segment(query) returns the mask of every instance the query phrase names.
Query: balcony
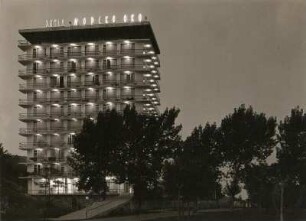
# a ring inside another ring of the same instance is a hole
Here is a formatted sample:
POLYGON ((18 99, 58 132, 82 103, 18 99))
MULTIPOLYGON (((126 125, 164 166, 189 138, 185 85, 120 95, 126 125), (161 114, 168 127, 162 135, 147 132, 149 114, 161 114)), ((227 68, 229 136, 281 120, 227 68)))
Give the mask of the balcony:
POLYGON ((27 136, 37 134, 55 134, 66 133, 75 132, 75 133, 80 131, 81 130, 81 126, 73 126, 69 127, 52 127, 48 128, 46 127, 28 128, 20 128, 19 130, 19 134, 23 136, 27 136))
POLYGON ((82 103, 92 102, 97 103, 105 103, 110 101, 114 102, 121 103, 125 101, 144 102, 150 101, 148 98, 142 95, 122 95, 118 96, 114 95, 115 96, 109 95, 106 95, 102 96, 90 96, 80 97, 82 96, 76 97, 68 97, 46 98, 26 99, 19 99, 19 105, 22 107, 27 107, 32 106, 36 104, 50 104, 55 103, 60 104, 75 103, 73 102, 82 103))
POLYGON ((156 71, 156 73, 158 73, 157 69, 145 64, 141 63, 139 64, 133 64, 107 65, 99 67, 96 66, 92 67, 81 67, 73 68, 69 67, 65 68, 43 68, 37 69, 19 70, 18 75, 20 78, 25 79, 35 76, 49 76, 52 74, 57 74, 66 75, 71 73, 82 74, 90 72, 103 73, 109 71, 130 71, 147 72, 156 71))
POLYGON ((25 50, 31 46, 31 43, 25 40, 19 40, 18 42, 18 46, 20 49, 25 51, 25 50))
POLYGON ((66 162, 66 158, 62 157, 52 156, 48 157, 44 156, 39 156, 35 157, 29 157, 27 163, 27 164, 36 163, 43 163, 50 164, 50 163, 52 164, 57 163, 66 162))
POLYGON ((86 117, 95 117, 97 116, 99 112, 95 111, 93 112, 84 112, 86 113, 79 112, 75 112, 63 113, 59 112, 43 113, 20 113, 19 116, 19 120, 22 121, 26 122, 31 121, 37 121, 38 119, 45 120, 52 120, 56 118, 61 119, 71 119, 75 118, 78 119, 82 119, 86 117))
POLYGON ((31 172, 28 173, 28 176, 31 177, 45 177, 56 178, 65 177, 69 177, 71 178, 76 176, 75 173, 71 172, 65 172, 58 170, 54 170, 49 172, 48 170, 44 171, 43 168, 41 171, 31 172))
MULTIPOLYGON (((129 56, 137 57, 141 57, 145 56, 145 57, 154 55, 154 51, 153 53, 152 50, 140 49, 126 49, 122 50, 118 50, 98 51, 84 51, 66 52, 62 53, 44 54, 23 54, 18 56, 18 61, 22 63, 24 63, 35 60, 42 59, 40 60, 60 59, 81 58, 91 57, 96 58, 102 58, 110 56, 114 57, 129 56)), ((22 44, 26 44, 25 42, 22 44)))
POLYGON ((42 142, 38 141, 40 142, 29 142, 19 143, 19 149, 24 150, 29 150, 39 148, 47 149, 52 148, 68 148, 72 147, 73 144, 71 144, 64 142, 51 142, 53 143, 42 142))
POLYGON ((19 84, 19 91, 23 92, 24 93, 35 90, 43 90, 60 89, 64 89, 64 90, 72 88, 84 88, 88 87, 97 88, 103 88, 108 86, 117 87, 127 86, 140 87, 148 87, 150 86, 150 82, 142 80, 104 80, 102 81, 95 81, 75 82, 69 82, 68 81, 66 85, 57 84, 43 83, 33 83, 19 84))

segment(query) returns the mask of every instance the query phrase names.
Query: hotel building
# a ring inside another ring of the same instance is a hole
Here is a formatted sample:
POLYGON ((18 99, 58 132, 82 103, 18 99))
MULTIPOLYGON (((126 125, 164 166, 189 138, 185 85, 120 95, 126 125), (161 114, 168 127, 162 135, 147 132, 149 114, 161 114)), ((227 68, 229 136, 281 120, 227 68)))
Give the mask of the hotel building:
MULTIPOLYGON (((23 66, 18 75, 23 80, 18 89, 25 97, 18 102, 25 112, 20 114, 19 119, 25 123, 25 127, 20 129, 19 134, 24 137, 24 142, 20 143, 20 149, 27 151, 27 171, 28 193, 33 195, 46 194, 81 194, 77 189, 76 185, 77 179, 67 163, 67 158, 72 150, 74 137, 81 129, 83 118, 88 117, 94 119, 100 111, 111 109, 122 111, 126 105, 135 105, 137 111, 147 114, 158 114, 158 106, 160 102, 158 95, 160 91, 158 82, 160 78, 159 68, 160 64, 158 56, 160 52, 151 25, 148 21, 89 25, 50 27, 18 30, 25 40, 20 40, 18 46, 24 53, 17 58, 23 66)), ((109 177, 109 185, 110 191, 119 192, 129 191, 126 184, 118 185, 114 184, 109 177)))

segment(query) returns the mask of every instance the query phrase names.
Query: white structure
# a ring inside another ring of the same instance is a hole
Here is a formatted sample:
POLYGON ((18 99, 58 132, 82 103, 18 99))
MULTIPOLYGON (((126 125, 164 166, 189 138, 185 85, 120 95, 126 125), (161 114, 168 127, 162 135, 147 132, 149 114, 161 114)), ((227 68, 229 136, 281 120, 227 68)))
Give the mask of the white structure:
MULTIPOLYGON (((26 138, 25 142, 20 143, 20 149, 27 151, 28 194, 77 194, 76 179, 71 169, 67 164, 66 159, 72 147, 74 136, 82 128, 82 120, 86 117, 95 118, 99 111, 114 108, 121 112, 128 105, 135 105, 137 111, 149 114, 158 114, 157 107, 160 103, 158 95, 160 91, 158 82, 160 78, 158 57, 159 49, 150 24, 147 20, 142 22, 65 27, 58 27, 20 30, 19 33, 27 40, 19 41, 19 48, 25 52, 19 56, 19 61, 25 68, 19 71, 19 77, 25 82, 19 88, 26 98, 19 100, 19 105, 25 109, 25 113, 21 113, 19 117, 21 121, 26 123, 26 127, 20 129, 19 134, 26 138)), ((129 191, 125 185, 118 185, 110 184, 110 191, 125 192, 129 191)))

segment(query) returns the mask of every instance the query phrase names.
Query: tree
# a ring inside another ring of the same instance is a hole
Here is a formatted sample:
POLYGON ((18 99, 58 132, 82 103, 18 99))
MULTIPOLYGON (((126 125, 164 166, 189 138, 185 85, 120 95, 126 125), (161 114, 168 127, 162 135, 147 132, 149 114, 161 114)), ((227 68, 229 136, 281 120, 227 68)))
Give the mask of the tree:
POLYGON ((278 170, 278 164, 266 165, 268 164, 260 164, 258 165, 253 165, 247 168, 245 178, 244 180, 245 188, 247 191, 249 199, 253 206, 261 208, 271 208, 276 207, 275 200, 280 195, 274 192, 279 189, 277 187, 279 183, 278 170))
POLYGON ((182 148, 173 162, 167 163, 164 168, 164 172, 163 176, 166 193, 173 198, 182 197, 184 201, 197 201, 197 199, 216 199, 217 196, 221 194, 221 187, 218 182, 219 176, 219 170, 220 160, 218 153, 218 149, 216 141, 218 131, 216 125, 207 123, 205 127, 199 126, 194 129, 189 137, 187 137, 183 144, 182 148))
POLYGON ((103 112, 99 113, 96 123, 89 119, 85 119, 81 133, 77 134, 74 143, 74 152, 69 160, 69 163, 79 176, 78 188, 90 192, 96 193, 107 192, 106 177, 112 174, 113 170, 114 160, 117 156, 115 151, 122 143, 122 116, 114 110, 103 112))
POLYGON ((150 191, 156 191, 159 187, 163 162, 170 157, 180 139, 179 133, 181 129, 180 125, 174 125, 179 112, 176 108, 167 109, 157 117, 138 113, 135 108, 127 106, 122 115, 113 110, 99 113, 96 123, 88 119, 84 123, 81 133, 76 136, 74 147, 75 151, 70 160, 70 164, 80 177, 78 184, 79 188, 87 191, 99 192, 107 190, 105 178, 110 175, 115 176, 118 183, 123 183, 127 182, 133 187, 135 199, 140 203, 150 191))
POLYGON ((234 113, 230 114, 223 119, 219 130, 220 134, 219 140, 221 155, 225 163, 224 165, 229 168, 228 173, 229 176, 233 182, 242 182, 245 175, 246 169, 254 164, 260 163, 264 163, 266 159, 272 152, 276 144, 276 139, 275 135, 276 131, 276 119, 272 117, 268 118, 262 113, 256 113, 252 107, 245 108, 242 104, 238 109, 234 109, 234 113))
POLYGON ((279 130, 279 135, 278 137, 280 144, 279 148, 277 150, 277 157, 279 166, 280 180, 285 183, 285 203, 287 207, 294 206, 298 206, 305 205, 306 201, 301 198, 305 198, 306 192, 306 124, 306 115, 303 110, 298 107, 291 110, 291 115, 286 117, 283 121, 281 121, 278 128, 279 130))
POLYGON ((181 125, 174 125, 179 112, 176 108, 167 109, 157 117, 140 114, 136 112, 135 107, 128 108, 124 110, 123 119, 124 123, 123 128, 124 137, 123 138, 124 142, 118 158, 120 162, 117 162, 117 165, 121 165, 121 168, 114 172, 120 182, 128 181, 132 185, 134 192, 134 196, 140 206, 143 199, 147 196, 149 192, 160 190, 160 181, 163 164, 165 160, 171 157, 180 140, 179 133, 181 129, 181 125))

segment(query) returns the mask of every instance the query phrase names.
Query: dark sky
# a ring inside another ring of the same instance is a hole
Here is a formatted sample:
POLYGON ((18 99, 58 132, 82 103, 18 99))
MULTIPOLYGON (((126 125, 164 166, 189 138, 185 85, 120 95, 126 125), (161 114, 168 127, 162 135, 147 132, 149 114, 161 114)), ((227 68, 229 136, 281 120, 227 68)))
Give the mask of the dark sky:
POLYGON ((49 0, 2 0, 0 4, 0 134, 0 140, 11 153, 25 154, 18 149, 18 143, 23 140, 18 134, 18 128, 25 125, 18 121, 18 114, 25 111, 18 107, 18 99, 23 97, 18 90, 18 84, 23 82, 17 77, 18 69, 22 68, 17 61, 17 55, 22 53, 17 47, 17 41, 22 38, 18 34, 18 29, 26 28, 43 27, 46 19, 55 18, 63 18, 68 21, 75 17, 103 16, 114 14, 121 18, 124 14, 139 13, 146 15, 151 22, 161 50, 161 109, 174 106, 179 107, 181 111, 178 122, 183 124, 183 136, 187 136, 195 125, 204 124, 208 121, 219 123, 222 118, 240 104, 252 105, 256 111, 276 116, 281 119, 290 112, 291 108, 297 105, 305 108, 306 102, 306 77, 306 1, 284 0, 248 0, 149 0, 49 0))

